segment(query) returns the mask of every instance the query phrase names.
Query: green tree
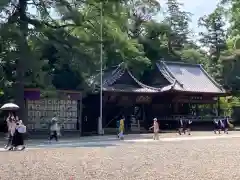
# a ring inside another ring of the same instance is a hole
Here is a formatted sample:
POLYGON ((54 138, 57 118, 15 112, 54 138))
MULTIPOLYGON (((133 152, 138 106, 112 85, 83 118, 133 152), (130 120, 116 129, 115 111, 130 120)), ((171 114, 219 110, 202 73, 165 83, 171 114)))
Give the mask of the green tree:
POLYGON ((9 46, 1 51, 1 55, 4 56, 6 64, 5 68, 12 68, 12 74, 8 73, 11 78, 13 86, 12 86, 15 91, 14 98, 17 104, 21 107, 20 116, 23 117, 24 115, 24 87, 30 84, 38 84, 38 80, 42 78, 42 67, 44 63, 38 60, 41 55, 38 51, 40 46, 35 46, 34 42, 37 42, 41 44, 41 40, 47 39, 49 41, 54 40, 54 44, 61 44, 62 49, 67 53, 67 49, 62 46, 67 44, 66 39, 66 31, 63 29, 67 26, 69 26, 72 24, 66 24, 62 25, 51 17, 50 12, 51 8, 63 7, 67 8, 68 4, 63 0, 57 2, 49 0, 50 1, 46 1, 38 0, 40 1, 18 0, 20 1, 4 0, 6 1, 1 1, 0 8, 2 19, 0 30, 0 34, 3 46, 9 46), (28 10, 29 6, 31 6, 35 8, 37 12, 38 16, 30 13, 28 10), (37 40, 41 38, 40 42, 37 40))
POLYGON ((222 9, 221 7, 217 7, 213 13, 204 16, 199 19, 199 26, 203 27, 205 28, 205 32, 200 32, 200 41, 202 45, 203 46, 208 49, 210 62, 209 60, 209 69, 211 74, 219 81, 221 81, 222 77, 222 65, 219 59, 221 55, 221 52, 227 49, 226 42, 226 32, 224 28, 225 24, 225 21, 223 16, 222 9))
POLYGON ((146 55, 148 59, 150 59, 153 64, 157 61, 161 59, 165 59, 167 60, 172 59, 172 55, 168 50, 168 36, 171 29, 169 25, 163 22, 156 22, 152 20, 153 21, 146 22, 144 25, 144 34, 143 32, 140 38, 140 42, 143 44, 144 48, 145 55, 146 55))
POLYGON ((167 3, 168 8, 167 10, 167 14, 168 14, 165 19, 165 20, 169 25, 171 28, 171 30, 168 36, 169 41, 168 42, 168 47, 170 52, 174 54, 174 49, 179 50, 180 50, 188 43, 189 39, 190 32, 189 27, 189 23, 191 20, 191 13, 181 10, 181 7, 184 5, 175 0, 168 0, 167 3))

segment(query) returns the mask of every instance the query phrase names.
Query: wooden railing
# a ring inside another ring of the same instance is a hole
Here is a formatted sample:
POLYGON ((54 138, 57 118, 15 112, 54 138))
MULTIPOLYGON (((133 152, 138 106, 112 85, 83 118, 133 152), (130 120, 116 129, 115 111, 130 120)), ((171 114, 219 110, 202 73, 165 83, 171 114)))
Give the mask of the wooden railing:
MULTIPOLYGON (((187 118, 185 119, 189 119, 195 122, 206 122, 213 121, 215 119, 222 119, 225 117, 219 116, 196 116, 198 117, 194 116, 187 116, 175 115, 177 116, 161 117, 157 118, 161 121, 177 121, 182 117, 187 118)), ((231 118, 228 120, 233 121, 231 118)))

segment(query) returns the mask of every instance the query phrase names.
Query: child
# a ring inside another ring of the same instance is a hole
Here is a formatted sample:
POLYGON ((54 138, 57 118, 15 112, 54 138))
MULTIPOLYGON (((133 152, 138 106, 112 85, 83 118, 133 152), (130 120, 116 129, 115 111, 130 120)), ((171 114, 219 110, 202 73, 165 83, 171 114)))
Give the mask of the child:
POLYGON ((226 116, 223 121, 224 126, 223 131, 224 129, 224 133, 228 134, 228 129, 231 125, 230 121, 229 123, 229 118, 230 117, 226 116))
POLYGON ((153 129, 154 134, 153 139, 154 140, 159 140, 159 134, 158 136, 159 130, 159 125, 157 121, 157 118, 154 118, 153 121, 154 121, 153 126, 148 129, 153 129))
POLYGON ((184 130, 184 134, 187 130, 188 135, 191 135, 190 130, 191 130, 190 126, 192 123, 192 121, 188 119, 185 118, 184 121, 184 127, 185 125, 184 130))
POLYGON ((181 135, 183 131, 184 135, 185 133, 184 126, 184 122, 182 117, 180 117, 178 121, 179 121, 179 123, 178 134, 181 135))
POLYGON ((214 132, 216 135, 217 130, 220 135, 221 131, 220 120, 218 119, 214 119, 213 123, 214 121, 214 132))

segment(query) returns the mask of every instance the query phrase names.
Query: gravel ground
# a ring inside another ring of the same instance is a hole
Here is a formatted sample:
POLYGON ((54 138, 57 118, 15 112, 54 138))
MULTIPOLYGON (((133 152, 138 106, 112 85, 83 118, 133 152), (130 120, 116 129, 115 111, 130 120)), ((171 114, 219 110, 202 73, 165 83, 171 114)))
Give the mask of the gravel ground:
POLYGON ((11 179, 18 180, 81 180, 85 179, 94 180, 181 180, 224 180, 228 179, 235 180, 240 180, 240 173, 239 169, 240 163, 240 152, 239 154, 240 145, 238 137, 230 139, 202 140, 191 141, 169 142, 157 142, 125 143, 119 146, 97 147, 42 149, 28 150, 21 152, 0 152, 1 165, 0 166, 0 180, 7 180, 11 179))

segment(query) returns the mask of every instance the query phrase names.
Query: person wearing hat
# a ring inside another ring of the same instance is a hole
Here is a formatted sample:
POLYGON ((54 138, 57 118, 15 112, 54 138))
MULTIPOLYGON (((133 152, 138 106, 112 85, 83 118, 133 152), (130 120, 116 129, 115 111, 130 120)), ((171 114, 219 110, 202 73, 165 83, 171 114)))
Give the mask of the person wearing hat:
POLYGON ((153 126, 152 126, 148 129, 153 129, 154 135, 153 136, 153 140, 158 140, 159 138, 159 133, 158 135, 159 131, 159 122, 158 124, 157 118, 155 118, 153 119, 154 123, 153 121, 153 126))

